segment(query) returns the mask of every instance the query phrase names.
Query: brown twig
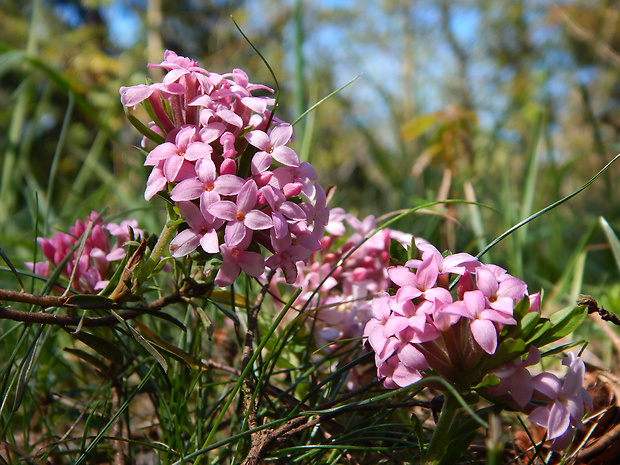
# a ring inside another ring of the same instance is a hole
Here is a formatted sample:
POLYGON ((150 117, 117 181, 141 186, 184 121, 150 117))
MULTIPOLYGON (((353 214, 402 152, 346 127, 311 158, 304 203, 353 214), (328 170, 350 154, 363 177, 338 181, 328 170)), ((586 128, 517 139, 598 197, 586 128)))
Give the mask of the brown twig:
MULTIPOLYGON (((16 310, 0 306, 0 319, 7 319, 24 322, 65 326, 74 326, 95 327, 112 326, 118 324, 119 320, 112 315, 97 317, 87 317, 83 318, 67 315, 60 315, 43 312, 32 312, 16 310)), ((176 293, 158 298, 148 304, 129 307, 118 304, 112 301, 102 300, 101 309, 106 310, 127 310, 120 314, 124 320, 133 319, 145 313, 152 313, 172 304, 180 302, 187 298, 207 296, 212 286, 200 284, 190 280, 186 280, 180 290, 176 293)), ((32 294, 22 292, 2 290, 0 288, 0 301, 6 301, 26 303, 44 308, 57 307, 76 309, 83 308, 78 299, 71 300, 76 296, 63 297, 32 294)))
POLYGON ((581 295, 581 298, 577 302, 578 305, 582 305, 587 307, 589 314, 598 313, 602 320, 611 322, 617 325, 620 325, 620 318, 614 314, 609 312, 604 308, 599 306, 597 302, 592 296, 588 295, 581 295))
MULTIPOLYGON (((256 300, 254 305, 248 314, 248 327, 245 338, 241 364, 241 371, 243 372, 253 356, 253 345, 258 327, 258 317, 263 300, 269 289, 269 284, 275 273, 275 269, 268 274, 266 282, 263 286, 256 300)), ((258 424, 256 416, 256 408, 253 398, 253 384, 251 380, 252 375, 249 371, 243 383, 243 390, 245 402, 245 409, 248 420, 248 425, 250 429, 257 428, 258 424)), ((262 450, 263 439, 267 433, 265 430, 259 430, 251 434, 251 447, 243 465, 255 465, 259 463, 260 457, 256 452, 262 450)))
MULTIPOLYGON (((40 312, 31 312, 21 311, 0 307, 0 319, 7 319, 15 321, 39 324, 47 324, 63 326, 77 326, 81 323, 82 327, 97 327, 112 326, 118 324, 119 320, 115 316, 89 317, 84 318, 40 312)), ((134 310, 120 313, 123 319, 128 320, 135 318, 145 313, 134 310)))

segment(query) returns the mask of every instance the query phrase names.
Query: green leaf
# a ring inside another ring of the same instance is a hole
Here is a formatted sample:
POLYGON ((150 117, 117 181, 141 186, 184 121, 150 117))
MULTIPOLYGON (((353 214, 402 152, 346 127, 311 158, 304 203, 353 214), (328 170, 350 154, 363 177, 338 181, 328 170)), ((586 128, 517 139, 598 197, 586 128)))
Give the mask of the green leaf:
POLYGON ((412 413, 411 418, 411 423, 415 434, 418 441, 418 445, 422 456, 424 455, 424 447, 425 443, 424 434, 422 423, 415 413, 412 413))
POLYGON ((439 463, 441 465, 451 465, 459 462, 465 453, 465 452, 471 445, 474 439, 477 435, 479 426, 476 424, 469 424, 469 421, 465 427, 460 428, 451 435, 454 439, 449 442, 445 454, 441 459, 439 463))
POLYGON ((520 323, 521 329, 519 335, 523 339, 527 341, 531 334, 534 330, 538 322, 540 321, 541 317, 540 313, 536 312, 527 313, 521 320, 520 323))
POLYGON ((587 309, 584 305, 572 308, 568 308, 557 312, 551 315, 550 319, 552 326, 548 331, 535 341, 535 344, 540 347, 560 339, 571 333, 581 325, 587 316, 587 309))
POLYGON ((15 277, 22 291, 26 290, 25 289, 18 272, 17 271, 8 257, 0 247, 0 256, 4 261, 7 265, 15 277))
POLYGON ((248 308, 250 304, 242 294, 236 293, 234 295, 234 302, 231 301, 231 293, 226 290, 213 290, 209 296, 209 300, 218 303, 224 304, 232 307, 243 308, 248 308))
POLYGON ((18 382, 13 407, 13 411, 17 411, 20 405, 24 395, 26 386, 30 378, 33 366, 34 366, 35 354, 38 348, 43 325, 41 326, 37 334, 34 344, 31 345, 25 358, 20 367, 20 370, 18 378, 18 382))
POLYGON ((518 358, 520 356, 526 351, 526 343, 521 339, 507 338, 498 347, 495 353, 484 365, 481 371, 486 372, 490 372, 496 368, 518 358))
MULTIPOLYGON (((165 359, 149 342, 124 319, 117 313, 113 310, 110 312, 129 330, 131 334, 134 338, 148 353, 152 355, 164 370, 166 373, 168 369, 168 365, 165 359)), ((137 325, 142 323, 136 320, 137 325)))
POLYGON ((76 333, 71 333, 72 337, 83 343, 105 358, 120 365, 124 363, 124 356, 118 347, 111 342, 107 340, 91 334, 80 331, 76 333))
POLYGON ((183 323, 173 316, 164 312, 160 310, 150 310, 140 309, 140 311, 153 317, 162 319, 169 322, 173 324, 186 333, 187 329, 183 323))
POLYGON ((473 390, 484 388, 492 387, 497 385, 500 383, 500 379, 496 376, 490 373, 486 375, 485 375, 481 382, 477 384, 478 385, 472 387, 473 390))
POLYGON ((404 140, 415 140, 430 129, 439 119, 437 113, 432 113, 430 114, 424 114, 415 117, 404 124, 401 129, 401 135, 404 140))
POLYGON ((198 305, 192 305, 193 309, 198 313, 200 320, 205 329, 206 329, 209 340, 211 340, 213 335, 214 330, 213 325, 208 317, 204 311, 203 308, 198 305))
POLYGON ((108 309, 115 308, 117 304, 115 301, 104 296, 99 295, 81 294, 79 295, 73 295, 68 299, 66 303, 83 309, 108 309))
POLYGON ((605 234, 610 245, 615 259, 616 265, 620 272, 620 241, 604 217, 600 217, 599 219, 602 228, 605 234))
POLYGON ((583 340, 578 340, 580 341, 576 341, 561 345, 562 346, 555 347, 549 350, 542 353, 541 352, 541 357, 545 357, 561 353, 571 348, 585 344, 583 340))
POLYGON ((97 369, 105 373, 109 369, 104 362, 91 354, 79 349, 71 348, 63 348, 63 351, 70 353, 78 357, 83 360, 92 365, 97 369))
POLYGON ((404 265, 408 259, 408 255, 407 251, 403 245, 398 241, 392 238, 389 245, 390 265, 404 265))
POLYGON ((156 335, 150 328, 143 323, 135 319, 135 323, 140 329, 144 335, 148 339, 159 348, 168 353, 171 357, 184 364, 189 368, 196 367, 204 367, 201 361, 197 358, 156 335))
POLYGON ((530 304, 529 299, 530 298, 524 297, 518 303, 514 309, 513 314, 514 317, 518 322, 522 320, 525 316, 529 314, 529 308, 530 304))
POLYGON ((165 138, 162 136, 156 133, 142 123, 139 119, 127 112, 126 115, 132 125, 143 135, 157 144, 161 144, 165 142, 165 138))
POLYGON ((526 342, 528 345, 531 344, 543 334, 549 330, 552 326, 550 321, 545 318, 540 318, 528 340, 526 342))

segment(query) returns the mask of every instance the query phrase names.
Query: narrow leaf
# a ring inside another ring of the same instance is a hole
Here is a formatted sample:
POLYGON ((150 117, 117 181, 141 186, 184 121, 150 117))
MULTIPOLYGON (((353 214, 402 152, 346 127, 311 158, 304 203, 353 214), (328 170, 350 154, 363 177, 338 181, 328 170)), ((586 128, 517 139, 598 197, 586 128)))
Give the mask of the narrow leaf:
POLYGON ((616 265, 620 272, 620 241, 604 217, 599 218, 600 223, 610 245, 615 259, 616 265))
POLYGON ((161 144, 165 142, 165 138, 162 136, 156 133, 146 126, 137 118, 131 114, 127 112, 126 115, 132 125, 144 136, 151 140, 157 144, 161 144))
POLYGON ((11 262, 8 257, 0 247, 0 257, 2 258, 16 278, 22 291, 25 291, 25 289, 18 272, 17 271, 11 262))
POLYGON ((73 337, 86 345, 107 359, 118 364, 123 364, 124 360, 122 352, 114 344, 109 341, 89 333, 81 332, 77 333, 71 333, 73 337))
POLYGON ((92 365, 97 369, 105 373, 108 368, 104 362, 91 354, 79 349, 71 348, 63 348, 63 351, 70 353, 78 357, 83 360, 92 365))
POLYGON ((111 309, 111 312, 130 332, 136 341, 155 358, 157 362, 161 365, 166 373, 168 369, 168 364, 164 358, 152 345, 125 320, 118 314, 111 309))
POLYGON ((559 311, 551 315, 550 319, 552 326, 549 330, 536 341, 536 345, 540 347, 560 339, 571 333, 581 325, 587 316, 587 308, 584 306, 577 306, 579 307, 570 308, 559 311))
POLYGON ((234 304, 231 300, 231 295, 229 291, 223 290, 213 290, 209 296, 209 300, 219 303, 241 308, 246 308, 250 305, 248 301, 241 294, 235 293, 234 296, 234 304))
POLYGON ((169 353, 169 355, 178 361, 184 363, 188 368, 197 367, 204 367, 201 361, 197 358, 156 335, 150 328, 136 319, 135 324, 139 327, 141 331, 150 341, 161 349, 169 353))
POLYGON ((214 330, 213 325, 201 306, 196 305, 192 307, 196 311, 199 316, 201 322, 204 327, 207 331, 208 336, 209 340, 211 340, 213 335, 214 330))
POLYGON ((13 411, 17 411, 22 401, 26 386, 30 377, 34 363, 34 356, 37 350, 42 332, 43 326, 40 326, 35 338, 34 342, 30 347, 28 352, 21 366, 18 381, 13 407, 13 411))
POLYGON ((620 154, 618 154, 594 176, 577 190, 563 198, 535 213, 510 228, 505 232, 499 236, 488 245, 479 253, 475 257, 479 258, 482 256, 498 243, 504 239, 515 231, 544 214, 569 200, 584 190, 606 171, 608 168, 620 158, 620 154))

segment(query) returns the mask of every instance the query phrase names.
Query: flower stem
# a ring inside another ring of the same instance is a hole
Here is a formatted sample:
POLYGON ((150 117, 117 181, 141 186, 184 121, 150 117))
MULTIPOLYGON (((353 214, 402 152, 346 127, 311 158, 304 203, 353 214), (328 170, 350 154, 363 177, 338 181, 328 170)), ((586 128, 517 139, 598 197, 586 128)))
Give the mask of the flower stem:
POLYGON ((448 391, 444 391, 444 402, 438 422, 432 436, 424 457, 423 464, 428 465, 436 465, 440 463, 447 450, 450 439, 450 430, 459 407, 459 403, 455 397, 448 391))
POLYGON ((169 245, 173 238, 178 226, 170 220, 166 222, 166 223, 145 265, 139 270, 137 279, 140 283, 144 282, 151 274, 159 262, 161 257, 169 245))

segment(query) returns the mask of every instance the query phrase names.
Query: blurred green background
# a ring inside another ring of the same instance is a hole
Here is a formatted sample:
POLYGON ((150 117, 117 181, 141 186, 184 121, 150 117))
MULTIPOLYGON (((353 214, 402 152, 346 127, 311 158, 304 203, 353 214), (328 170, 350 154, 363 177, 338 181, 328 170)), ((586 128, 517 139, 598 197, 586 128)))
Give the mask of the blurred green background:
MULTIPOLYGON (((127 121, 119 101, 118 87, 160 78, 159 69, 146 69, 147 62, 160 63, 167 47, 196 60, 206 69, 223 74, 239 66, 248 72, 251 82, 276 85, 266 66, 235 27, 231 15, 275 71, 282 93, 278 116, 291 123, 309 107, 362 72, 359 78, 297 123, 295 147, 303 158, 313 163, 324 185, 337 186, 332 203, 360 216, 380 216, 429 201, 456 198, 479 202, 492 208, 453 204, 410 216, 395 227, 432 240, 439 248, 475 253, 515 223, 577 189, 619 152, 620 108, 620 9, 617 1, 475 0, 304 1, 164 0, 0 0, 0 247, 15 264, 32 259, 34 238, 62 229, 96 208, 110 221, 136 217, 148 231, 159 232, 165 217, 162 201, 144 202, 143 191, 148 172, 133 145, 139 145, 140 137, 127 121)), ((528 282, 532 291, 545 287, 558 302, 565 303, 580 292, 607 293, 618 280, 618 269, 598 217, 605 217, 614 231, 620 230, 616 181, 620 168, 615 166, 583 193, 514 234, 494 248, 487 257, 528 282)), ((0 282, 12 288, 12 277, 3 272, 0 282)))

